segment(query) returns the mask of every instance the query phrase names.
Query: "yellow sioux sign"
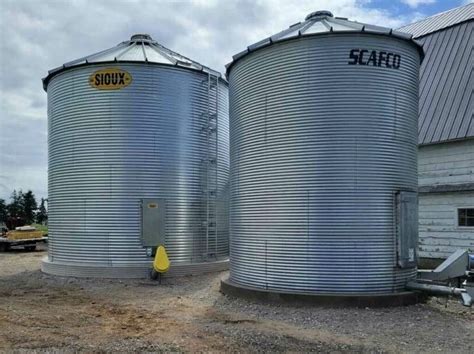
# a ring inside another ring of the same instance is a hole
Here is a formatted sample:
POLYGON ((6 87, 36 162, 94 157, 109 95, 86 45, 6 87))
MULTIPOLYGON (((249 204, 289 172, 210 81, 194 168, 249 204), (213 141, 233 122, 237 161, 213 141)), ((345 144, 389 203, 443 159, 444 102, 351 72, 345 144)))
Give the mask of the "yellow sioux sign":
POLYGON ((127 71, 116 68, 106 68, 94 72, 89 78, 89 84, 94 88, 101 90, 116 90, 121 89, 129 85, 132 81, 132 76, 127 71))

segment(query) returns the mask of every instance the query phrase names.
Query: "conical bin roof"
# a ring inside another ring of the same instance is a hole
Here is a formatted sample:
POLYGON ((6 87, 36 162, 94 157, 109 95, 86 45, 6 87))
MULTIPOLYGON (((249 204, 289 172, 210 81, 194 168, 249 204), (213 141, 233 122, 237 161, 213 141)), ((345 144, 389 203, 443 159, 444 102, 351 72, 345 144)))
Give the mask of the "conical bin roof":
POLYGON ((113 47, 66 63, 60 67, 50 70, 47 75, 43 80, 43 88, 47 91, 47 86, 52 77, 60 72, 71 68, 90 64, 113 63, 128 63, 139 62, 155 64, 175 66, 210 73, 216 76, 221 77, 220 73, 169 49, 156 42, 149 34, 136 34, 131 36, 130 40, 124 41, 113 47))
POLYGON ((352 21, 342 17, 334 17, 330 11, 323 10, 313 12, 307 15, 304 21, 292 25, 287 29, 253 44, 249 46, 243 51, 233 56, 232 62, 226 65, 228 74, 232 66, 243 57, 252 52, 261 48, 283 41, 306 36, 329 34, 352 33, 367 33, 371 34, 391 36, 409 41, 415 44, 423 58, 423 51, 421 45, 413 39, 411 34, 410 34, 384 27, 352 21))

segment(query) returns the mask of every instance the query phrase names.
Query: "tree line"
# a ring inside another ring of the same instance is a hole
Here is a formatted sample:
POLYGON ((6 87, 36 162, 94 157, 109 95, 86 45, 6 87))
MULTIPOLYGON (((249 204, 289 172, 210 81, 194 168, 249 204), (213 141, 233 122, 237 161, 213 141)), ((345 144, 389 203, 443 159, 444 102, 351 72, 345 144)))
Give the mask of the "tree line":
POLYGON ((46 204, 45 206, 46 200, 42 197, 38 207, 38 205, 35 196, 31 190, 24 192, 21 190, 18 191, 14 190, 11 195, 8 203, 3 199, 0 198, 0 222, 6 223, 9 228, 16 226, 23 226, 18 224, 28 225, 35 223, 42 224, 46 224, 48 218, 46 204))

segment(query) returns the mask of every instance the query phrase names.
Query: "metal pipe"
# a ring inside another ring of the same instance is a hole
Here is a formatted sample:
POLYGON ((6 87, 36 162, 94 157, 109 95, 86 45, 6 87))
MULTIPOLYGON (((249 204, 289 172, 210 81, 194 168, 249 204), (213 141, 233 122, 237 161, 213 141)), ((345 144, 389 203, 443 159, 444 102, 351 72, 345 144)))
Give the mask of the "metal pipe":
POLYGON ((424 291, 436 295, 457 295, 459 296, 466 292, 466 289, 460 288, 438 285, 418 283, 416 282, 407 282, 407 288, 411 290, 424 291))

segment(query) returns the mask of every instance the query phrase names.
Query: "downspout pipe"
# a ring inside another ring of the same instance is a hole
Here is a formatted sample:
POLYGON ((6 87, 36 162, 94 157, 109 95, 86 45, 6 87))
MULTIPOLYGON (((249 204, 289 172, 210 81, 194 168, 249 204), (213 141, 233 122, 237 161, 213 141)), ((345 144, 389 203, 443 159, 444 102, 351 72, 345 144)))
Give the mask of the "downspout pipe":
POLYGON ((420 291, 432 294, 433 295, 439 295, 448 296, 452 295, 460 297, 461 301, 464 306, 471 307, 474 302, 471 292, 470 294, 466 289, 447 286, 438 285, 421 283, 413 282, 407 282, 407 288, 411 290, 420 291))
POLYGON ((411 290, 421 291, 430 293, 434 295, 445 295, 443 296, 455 295, 459 296, 467 290, 460 288, 453 287, 438 285, 421 283, 413 282, 407 282, 407 288, 411 290))

